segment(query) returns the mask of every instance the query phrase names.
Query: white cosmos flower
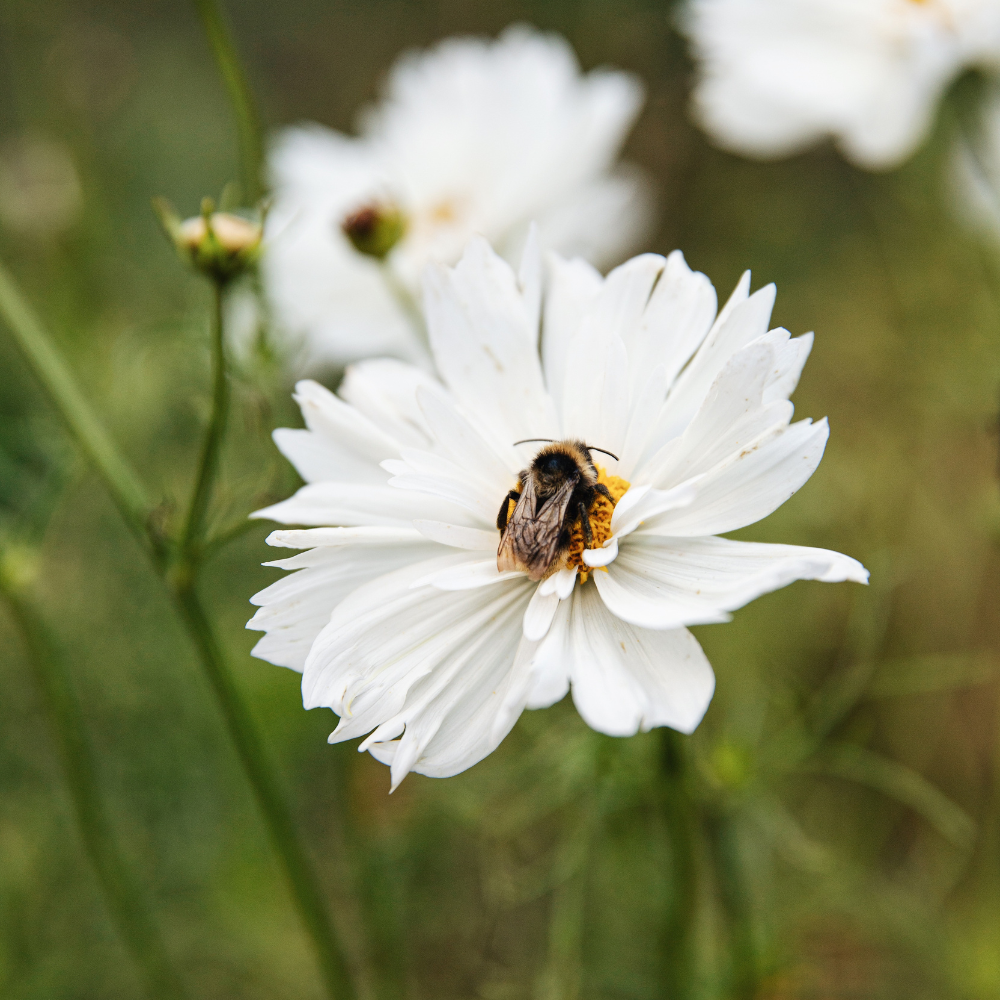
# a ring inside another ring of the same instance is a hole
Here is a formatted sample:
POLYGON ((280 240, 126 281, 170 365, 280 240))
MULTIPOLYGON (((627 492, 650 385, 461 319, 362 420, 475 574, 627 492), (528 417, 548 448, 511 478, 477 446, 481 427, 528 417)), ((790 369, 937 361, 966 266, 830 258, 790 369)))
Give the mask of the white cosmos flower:
POLYGON ((860 166, 873 169, 893 167, 909 156, 929 132, 936 105, 947 85, 968 65, 1000 66, 1000 4, 995 0, 689 0, 684 24, 700 68, 694 98, 697 116, 720 145, 737 152, 769 158, 794 153, 830 135, 835 138, 845 155, 860 166))
POLYGON ((387 261, 400 286, 415 294, 427 260, 454 263, 473 234, 483 234, 505 257, 520 255, 531 219, 537 221, 543 246, 568 255, 579 255, 602 268, 619 262, 647 233, 652 213, 648 185, 636 170, 613 165, 642 104, 642 85, 629 74, 598 69, 583 76, 566 40, 519 26, 506 30, 497 41, 452 37, 426 52, 404 54, 390 73, 382 102, 364 113, 360 137, 354 138, 314 125, 292 128, 279 135, 270 155, 274 200, 267 227, 272 241, 264 266, 265 283, 281 327, 305 341, 307 366, 387 354, 414 359, 422 352, 411 323, 376 261, 357 254, 339 229, 347 214, 375 200, 396 203, 409 221, 406 233, 387 261))
POLYGON ((731 610, 796 579, 866 581, 865 568, 849 557, 822 549, 735 541, 716 536, 764 518, 800 488, 819 463, 829 432, 825 421, 793 423, 789 400, 813 340, 768 328, 775 287, 750 294, 747 273, 720 314, 709 279, 689 269, 681 254, 638 256, 602 278, 588 263, 551 256, 544 305, 537 243, 530 243, 519 276, 478 237, 455 268, 432 264, 425 279, 426 314, 439 381, 402 361, 374 360, 351 367, 337 396, 308 380, 297 385, 307 429, 276 431, 276 442, 307 482, 294 496, 255 515, 312 528, 274 531, 268 543, 307 551, 271 564, 294 572, 252 598, 260 607, 248 627, 265 631, 254 655, 303 672, 304 704, 332 708, 341 718, 331 742, 367 735, 360 747, 391 766, 393 787, 411 770, 434 776, 454 775, 492 752, 524 709, 551 705, 571 690, 579 712, 594 729, 617 736, 664 725, 689 733, 701 720, 715 688, 711 667, 686 625, 727 621, 731 610), (595 515, 595 547, 536 584, 521 572, 497 572, 497 510, 539 445, 513 445, 525 437, 577 438, 614 452, 601 476, 620 497, 612 517, 595 515))

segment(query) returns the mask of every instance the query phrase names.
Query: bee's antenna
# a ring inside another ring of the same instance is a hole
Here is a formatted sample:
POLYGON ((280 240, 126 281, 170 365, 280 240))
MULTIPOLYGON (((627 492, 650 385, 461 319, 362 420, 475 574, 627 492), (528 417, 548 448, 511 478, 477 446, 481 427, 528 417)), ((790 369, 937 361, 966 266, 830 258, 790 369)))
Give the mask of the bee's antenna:
POLYGON ((619 461, 618 457, 609 451, 595 446, 587 446, 588 450, 593 451, 595 450, 603 453, 615 459, 615 461, 619 461))
POLYGON ((514 443, 514 447, 525 443, 538 442, 542 442, 553 443, 555 439, 546 439, 539 438, 535 439, 524 439, 514 443))

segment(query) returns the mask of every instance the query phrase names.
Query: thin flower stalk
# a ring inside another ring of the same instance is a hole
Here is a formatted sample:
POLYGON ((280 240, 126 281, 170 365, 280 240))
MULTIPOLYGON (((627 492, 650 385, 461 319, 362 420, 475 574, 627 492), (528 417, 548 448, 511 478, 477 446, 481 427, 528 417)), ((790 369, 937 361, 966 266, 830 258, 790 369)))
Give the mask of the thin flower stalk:
POLYGON ((0 266, 0 311, 68 428, 98 472, 128 524, 150 554, 155 568, 164 577, 173 603, 187 631, 218 702, 232 740, 290 884, 293 899, 316 950, 328 996, 341 1000, 356 995, 313 871, 251 715, 236 687, 224 654, 196 589, 197 571, 202 561, 204 508, 210 502, 228 405, 220 293, 218 297, 213 342, 215 385, 213 408, 186 526, 174 558, 168 562, 169 549, 149 525, 150 506, 140 481, 113 444, 77 387, 74 378, 33 311, 20 294, 8 273, 0 266))
POLYGON ((202 663, 218 701, 232 739, 266 821, 275 847, 281 856, 303 921, 313 939, 325 984, 331 997, 341 998, 355 995, 346 964, 310 863, 298 837, 289 807, 282 795, 257 728, 233 680, 227 661, 197 591, 197 578, 205 536, 206 516, 217 476, 229 407, 229 396, 223 315, 228 282, 219 278, 213 282, 212 355, 213 406, 175 568, 171 576, 171 592, 180 615, 200 650, 202 663))
POLYGON ((181 547, 182 560, 187 557, 194 558, 192 546, 204 537, 206 516, 219 463, 229 410, 229 384, 226 370, 223 334, 223 309, 225 286, 223 282, 213 282, 213 301, 211 339, 212 363, 212 415, 204 441, 195 485, 182 534, 181 547))
POLYGON ((96 874, 112 921, 143 977, 147 995, 153 1000, 183 1000, 188 995, 173 965, 140 884, 125 859, 102 800, 92 750, 84 722, 82 709, 66 664, 46 626, 23 595, 23 588, 5 566, 0 565, 0 592, 21 637, 45 705, 83 845, 96 874))
POLYGON ((753 905, 747 884, 747 870, 740 852, 739 833, 734 817, 723 810, 709 810, 704 820, 705 838, 711 854, 719 896, 728 931, 730 963, 729 976, 729 995, 736 1000, 752 1000, 757 996, 761 977, 760 959, 753 905))
POLYGON ((0 262, 0 312, 37 377, 57 407, 68 428, 93 467, 103 479, 119 511, 133 533, 152 554, 157 565, 161 565, 162 549, 160 541, 149 529, 148 518, 153 506, 141 481, 125 460, 82 394, 71 372, 35 313, 21 294, 6 268, 0 262))
POLYGON ((261 120, 246 74, 232 39, 231 32, 219 4, 214 0, 193 0, 194 7, 202 23, 207 40, 223 80, 236 122, 239 140, 244 200, 251 204, 261 195, 261 171, 263 160, 263 144, 261 120))
POLYGON ((676 731, 665 730, 662 735, 661 769, 664 781, 662 789, 664 817, 670 848, 670 894, 662 936, 662 979, 664 995, 679 1000, 688 1000, 695 995, 694 980, 697 968, 694 940, 698 894, 698 860, 696 852, 694 807, 688 787, 685 746, 676 731))

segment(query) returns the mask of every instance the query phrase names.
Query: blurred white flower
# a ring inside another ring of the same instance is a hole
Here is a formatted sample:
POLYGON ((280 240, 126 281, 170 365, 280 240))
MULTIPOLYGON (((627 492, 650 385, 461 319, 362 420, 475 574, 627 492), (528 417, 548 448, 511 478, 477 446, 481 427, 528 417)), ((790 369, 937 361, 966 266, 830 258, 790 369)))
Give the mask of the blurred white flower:
POLYGON ((949 177, 952 197, 960 218, 968 227, 993 240, 1000 241, 1000 84, 993 83, 986 91, 975 128, 956 137, 952 149, 949 177))
POLYGON ((269 544, 308 551, 269 565, 296 571, 252 598, 260 608, 247 627, 266 631, 254 655, 303 672, 304 705, 331 707, 341 718, 331 742, 369 734, 360 747, 391 766, 393 787, 411 770, 438 777, 458 773, 493 751, 525 708, 547 707, 571 691, 583 719, 600 732, 624 736, 662 724, 688 733, 698 725, 715 689, 712 669, 686 625, 727 621, 731 610, 796 579, 866 581, 867 573, 855 560, 829 550, 735 541, 716 536, 764 518, 804 485, 820 461, 828 435, 827 421, 791 423, 793 392, 813 338, 768 330, 774 286, 749 294, 749 273, 717 316, 715 290, 704 275, 690 271, 681 254, 639 256, 603 277, 587 263, 551 256, 544 306, 537 244, 530 241, 519 276, 478 237, 455 268, 431 264, 424 282, 427 320, 439 381, 400 360, 368 360, 349 369, 338 396, 307 380, 297 386, 307 429, 276 431, 276 443, 307 482, 294 496, 255 515, 314 528, 273 531, 269 544), (535 583, 522 571, 498 571, 497 512, 540 446, 513 443, 535 437, 583 440, 619 456, 596 455, 601 480, 618 499, 615 509, 598 496, 589 510, 595 538, 585 550, 580 521, 551 573, 535 583))
POLYGON ((777 157, 796 152, 830 135, 850 160, 868 169, 892 168, 911 155, 927 135, 942 91, 964 68, 973 65, 1000 66, 1000 4, 995 0, 690 0, 683 21, 700 69, 693 100, 699 120, 720 145, 736 152, 763 157, 777 157))
POLYGON ((543 246, 586 258, 601 268, 619 262, 647 233, 652 213, 648 186, 636 170, 614 166, 619 150, 642 104, 642 87, 630 74, 598 70, 582 76, 570 46, 558 36, 514 26, 493 42, 469 38, 449 39, 427 52, 403 55, 390 74, 382 102, 364 113, 360 138, 351 138, 315 125, 291 128, 279 136, 270 156, 275 201, 267 228, 273 242, 263 266, 278 325, 306 342, 305 364, 337 363, 386 353, 413 359, 422 352, 410 318, 389 287, 378 263, 355 252, 339 228, 346 216, 372 203, 398 206, 405 219, 405 234, 387 260, 391 279, 410 295, 418 294, 420 273, 429 259, 453 264, 472 235, 483 234, 506 257, 521 253, 530 219, 538 222, 543 246))

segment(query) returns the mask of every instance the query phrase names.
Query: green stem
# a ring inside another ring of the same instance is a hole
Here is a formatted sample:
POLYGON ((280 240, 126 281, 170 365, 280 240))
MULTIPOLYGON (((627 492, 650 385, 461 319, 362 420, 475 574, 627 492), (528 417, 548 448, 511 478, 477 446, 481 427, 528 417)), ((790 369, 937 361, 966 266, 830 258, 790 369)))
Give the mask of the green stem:
POLYGON ((712 809, 705 818, 705 829, 714 864, 719 893, 729 928, 731 995, 736 1000, 752 1000, 757 994, 761 973, 755 922, 733 814, 712 809))
POLYGON ((20 588, 0 571, 0 590, 21 633, 59 748, 64 779, 69 789, 79 830, 88 856, 97 876, 115 926, 144 977, 149 997, 181 1000, 187 995, 173 967, 139 883, 126 863, 101 799, 93 757, 83 720, 83 713, 68 671, 45 625, 21 595, 20 588))
POLYGON ((585 892, 585 871, 581 869, 575 872, 555 890, 552 900, 548 931, 548 954, 546 967, 535 995, 536 1000, 579 1000, 582 983, 582 945, 585 892))
POLYGON ((202 560, 206 517, 219 467, 229 407, 229 397, 224 328, 225 282, 214 282, 212 333, 212 409, 192 496, 179 547, 178 560, 168 577, 175 604, 199 653, 200 661, 214 692, 232 740, 266 822, 274 846, 282 860, 300 915, 314 943, 326 987, 332 999, 355 995, 344 957, 334 935, 333 929, 310 862, 298 838, 291 812, 280 790, 262 740, 234 682, 221 647, 197 593, 197 576, 202 560))
POLYGON ((314 943, 327 992, 331 998, 351 998, 355 994, 343 955, 335 940, 332 926, 311 865, 299 840, 291 813, 274 776, 274 772, 254 722, 239 693, 196 590, 192 577, 175 586, 173 592, 176 605, 198 650, 202 665, 215 694, 234 745, 267 825, 272 842, 281 859, 301 918, 314 943))
POLYGON ((233 42, 231 34, 219 4, 214 0, 192 0, 201 20, 208 42, 224 83, 236 120, 240 150, 244 200, 248 203, 254 203, 260 198, 263 157, 263 143, 261 121, 247 78, 233 42))
POLYGON ((695 995, 695 979, 697 972, 695 941, 698 877, 694 838, 694 807, 686 781, 686 757, 682 734, 665 729, 663 733, 662 769, 664 776, 664 814, 670 843, 671 865, 671 884, 670 901, 662 937, 662 973, 664 985, 663 994, 671 1000, 687 1000, 695 995))
POLYGON ((195 485, 181 537, 181 552, 186 554, 199 544, 204 534, 205 521, 213 485, 218 469, 229 409, 229 383, 226 369, 223 318, 225 286, 222 282, 213 282, 212 346, 212 414, 208 430, 204 441, 195 485))
POLYGON ((104 480, 121 514, 132 531, 151 552, 157 561, 162 557, 162 544, 150 531, 148 519, 151 508, 144 486, 123 458, 79 389, 72 374, 33 310, 22 296, 6 268, 0 263, 0 312, 34 372, 93 467, 104 480))
POLYGON ((204 518, 209 503, 228 406, 221 307, 222 289, 217 289, 213 354, 214 391, 212 416, 180 551, 173 566, 167 567, 164 547, 151 532, 145 512, 148 508, 139 482, 110 441, 47 334, 0 265, 0 313, 6 317, 18 341, 42 381, 69 430, 99 472, 130 526, 146 543, 156 570, 167 579, 171 595, 211 684, 275 846, 282 859, 296 905, 315 946, 325 984, 331 998, 353 998, 355 994, 312 871, 250 715, 240 697, 194 587, 204 518))

